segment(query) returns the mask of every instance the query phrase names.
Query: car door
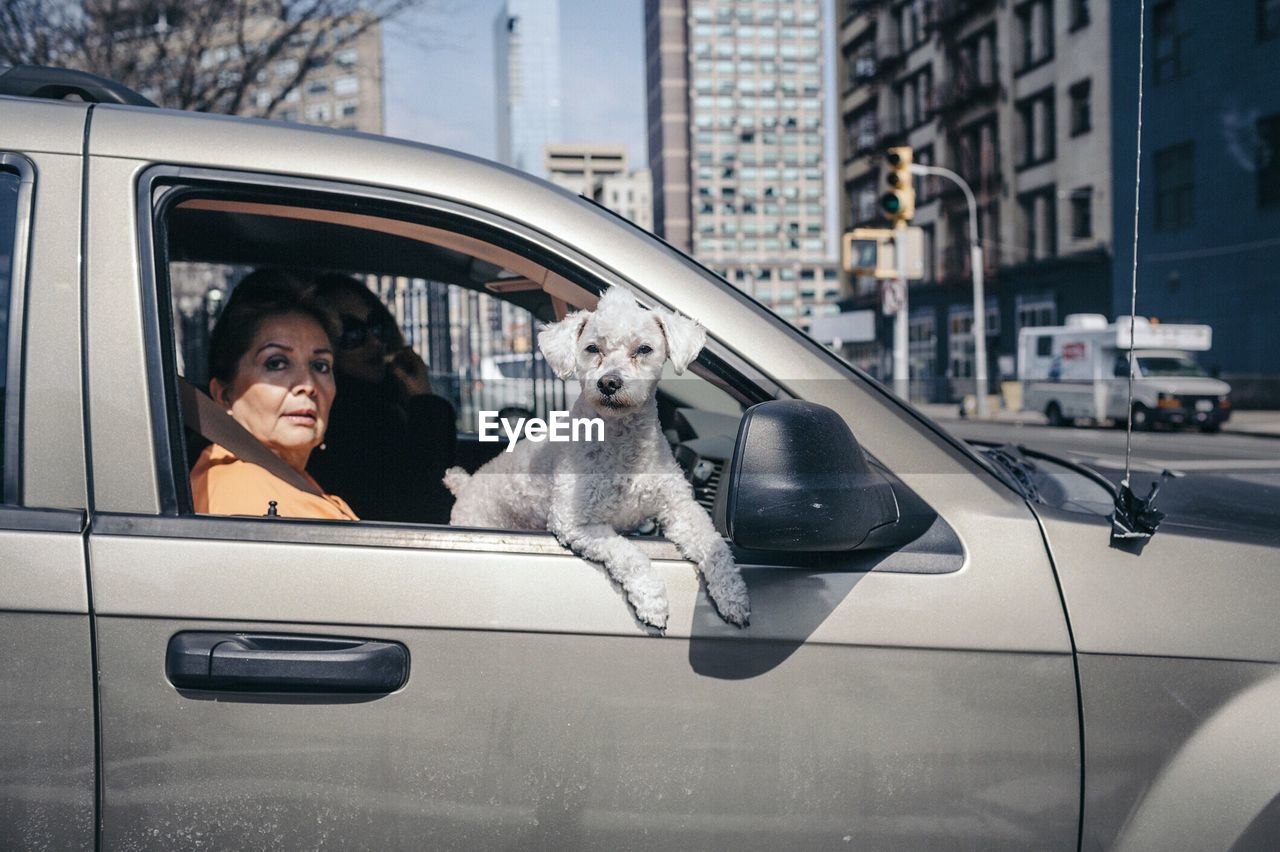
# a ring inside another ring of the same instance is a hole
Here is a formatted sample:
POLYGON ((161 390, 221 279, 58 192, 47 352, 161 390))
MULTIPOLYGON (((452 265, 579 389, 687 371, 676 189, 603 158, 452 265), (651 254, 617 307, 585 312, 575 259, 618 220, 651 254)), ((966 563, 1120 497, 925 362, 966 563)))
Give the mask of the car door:
POLYGON ((415 146, 195 116, 98 109, 90 136, 87 378, 96 501, 89 546, 101 688, 103 839, 106 846, 166 849, 185 846, 395 848, 759 848, 851 844, 864 847, 1075 847, 1079 813, 1080 736, 1069 632, 1039 529, 1025 504, 915 416, 722 282, 583 201, 475 160, 415 146), (324 206, 326 193, 438 212, 506 236, 598 285, 624 285, 705 322, 722 383, 827 404, 844 418, 871 453, 939 514, 939 538, 908 550, 798 561, 786 553, 742 560, 754 603, 750 628, 730 628, 715 615, 692 568, 667 541, 641 541, 669 589, 672 619, 662 636, 644 631, 598 568, 564 552, 547 533, 193 516, 181 513, 175 404, 161 344, 171 332, 156 284, 151 216, 157 177, 197 184, 269 187, 324 206), (408 651, 408 680, 377 694, 260 693, 175 686, 165 667, 175 637, 197 633, 216 644, 248 632, 280 644, 292 639, 390 643, 408 651))
POLYGON ((0 98, 0 423, 0 673, 0 847, 8 849, 92 849, 95 841, 95 741, 91 638, 84 550, 85 491, 80 409, 79 296, 76 250, 79 242, 79 186, 85 107, 0 98))

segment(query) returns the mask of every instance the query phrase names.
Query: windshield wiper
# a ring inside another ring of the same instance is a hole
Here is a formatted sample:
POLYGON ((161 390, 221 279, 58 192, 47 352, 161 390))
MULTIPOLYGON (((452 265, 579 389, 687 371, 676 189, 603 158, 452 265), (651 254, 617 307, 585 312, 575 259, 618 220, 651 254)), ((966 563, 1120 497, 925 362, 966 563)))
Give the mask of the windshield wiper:
POLYGON ((981 454, 989 459, 1008 475, 1008 479, 1025 499, 1038 503, 1044 502, 1038 487, 1035 483, 1038 470, 1034 463, 1024 455, 1021 448, 1011 443, 982 449, 981 454))

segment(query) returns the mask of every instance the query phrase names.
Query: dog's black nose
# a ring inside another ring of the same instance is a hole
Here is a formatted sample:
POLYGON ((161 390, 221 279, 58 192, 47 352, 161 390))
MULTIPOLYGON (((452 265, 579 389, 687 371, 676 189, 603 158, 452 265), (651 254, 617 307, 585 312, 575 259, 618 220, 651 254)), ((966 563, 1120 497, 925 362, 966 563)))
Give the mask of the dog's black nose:
POLYGON ((611 396, 619 390, 623 385, 623 381, 619 374, 615 373, 609 373, 602 377, 597 382, 597 388, 606 396, 611 396))

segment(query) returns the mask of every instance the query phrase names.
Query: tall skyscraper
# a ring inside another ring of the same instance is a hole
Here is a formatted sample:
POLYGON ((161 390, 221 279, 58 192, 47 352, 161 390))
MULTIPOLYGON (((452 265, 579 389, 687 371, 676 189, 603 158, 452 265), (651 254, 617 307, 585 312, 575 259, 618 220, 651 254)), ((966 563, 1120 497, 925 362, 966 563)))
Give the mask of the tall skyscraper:
POLYGON ((502 163, 545 177, 543 154, 545 144, 563 141, 559 25, 559 0, 505 0, 494 21, 498 158, 502 163))
POLYGON ((650 166, 654 174, 655 230, 805 329, 811 316, 834 312, 838 286, 831 235, 827 233, 827 190, 825 158, 822 9, 818 0, 645 0, 650 166))

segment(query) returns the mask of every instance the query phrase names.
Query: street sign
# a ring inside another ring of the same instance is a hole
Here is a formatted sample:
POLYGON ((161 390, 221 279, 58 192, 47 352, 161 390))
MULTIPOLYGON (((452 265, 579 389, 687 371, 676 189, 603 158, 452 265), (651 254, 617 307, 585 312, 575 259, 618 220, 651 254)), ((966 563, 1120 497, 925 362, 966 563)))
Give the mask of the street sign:
POLYGON ((819 342, 837 349, 844 343, 873 342, 876 338, 875 313, 872 309, 839 313, 834 315, 814 318, 810 328, 810 335, 819 342))
POLYGON ((886 280, 881 289, 882 307, 883 313, 887 316, 894 315, 901 309, 905 301, 906 293, 906 282, 900 279, 886 280))
MULTIPOLYGON (((895 255, 894 229, 854 229, 845 233, 842 240, 842 267, 852 274, 883 279, 897 279, 900 275, 895 255)), ((903 232, 905 244, 905 265, 906 277, 910 280, 921 280, 924 276, 924 248, 923 229, 919 227, 906 227, 903 232)))

